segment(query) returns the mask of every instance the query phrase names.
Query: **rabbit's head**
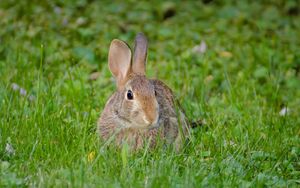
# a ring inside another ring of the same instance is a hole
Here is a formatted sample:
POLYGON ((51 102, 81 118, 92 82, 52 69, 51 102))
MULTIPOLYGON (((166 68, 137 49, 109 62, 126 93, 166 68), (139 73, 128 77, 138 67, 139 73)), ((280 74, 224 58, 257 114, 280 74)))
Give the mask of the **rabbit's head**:
POLYGON ((115 38, 111 43, 109 51, 108 62, 109 68, 116 80, 117 88, 117 102, 114 108, 114 112, 121 124, 129 128, 152 128, 158 126, 159 112, 159 106, 156 97, 156 93, 153 84, 146 78, 145 73, 147 57, 147 38, 141 33, 136 36, 133 59, 130 49, 126 43, 115 38))

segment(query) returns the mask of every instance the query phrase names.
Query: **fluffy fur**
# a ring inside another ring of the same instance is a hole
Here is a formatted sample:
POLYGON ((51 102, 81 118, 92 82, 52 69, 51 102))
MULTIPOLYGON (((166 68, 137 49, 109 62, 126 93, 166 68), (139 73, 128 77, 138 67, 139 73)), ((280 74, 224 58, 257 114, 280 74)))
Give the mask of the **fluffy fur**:
POLYGON ((109 98, 101 115, 98 121, 98 128, 101 138, 104 140, 112 139, 116 145, 120 146, 126 141, 132 149, 139 149, 149 143, 151 147, 156 146, 158 140, 162 140, 165 144, 174 144, 178 150, 189 133, 189 126, 184 115, 179 108, 177 108, 174 102, 174 97, 171 89, 162 82, 154 79, 147 79, 145 75, 145 69, 147 57, 147 38, 142 34, 138 34, 135 41, 135 51, 132 63, 131 58, 131 51, 127 44, 122 41, 116 39, 112 41, 109 53, 109 67, 117 82, 117 91, 109 98), (133 92, 133 100, 127 97, 127 92, 133 92))

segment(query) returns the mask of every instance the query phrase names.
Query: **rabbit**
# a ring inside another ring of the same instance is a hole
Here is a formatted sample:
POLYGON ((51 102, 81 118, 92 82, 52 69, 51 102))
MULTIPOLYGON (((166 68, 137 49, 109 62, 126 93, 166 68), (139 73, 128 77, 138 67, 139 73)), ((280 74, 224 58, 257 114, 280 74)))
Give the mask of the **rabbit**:
POLYGON ((190 135, 190 126, 182 110, 178 109, 174 97, 172 90, 160 80, 152 79, 148 79, 145 74, 146 68, 148 42, 144 34, 140 33, 136 35, 133 58, 131 50, 127 44, 121 40, 115 39, 111 42, 108 57, 108 65, 110 70, 116 81, 117 90, 108 100, 98 121, 98 131, 102 139, 107 142, 113 140, 113 143, 120 147, 126 142, 131 149, 137 150, 147 146, 153 147, 157 146, 158 140, 162 140, 165 144, 175 146, 176 150, 180 149, 188 136, 190 135))

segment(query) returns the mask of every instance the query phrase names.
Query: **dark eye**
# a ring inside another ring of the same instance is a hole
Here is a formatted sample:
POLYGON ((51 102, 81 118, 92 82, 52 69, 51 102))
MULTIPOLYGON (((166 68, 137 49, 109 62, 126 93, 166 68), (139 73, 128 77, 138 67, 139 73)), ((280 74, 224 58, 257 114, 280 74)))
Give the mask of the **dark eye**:
POLYGON ((157 92, 155 91, 154 90, 155 96, 157 96, 157 92))
POLYGON ((128 100, 132 100, 133 98, 133 94, 131 90, 128 90, 127 93, 127 98, 128 100))

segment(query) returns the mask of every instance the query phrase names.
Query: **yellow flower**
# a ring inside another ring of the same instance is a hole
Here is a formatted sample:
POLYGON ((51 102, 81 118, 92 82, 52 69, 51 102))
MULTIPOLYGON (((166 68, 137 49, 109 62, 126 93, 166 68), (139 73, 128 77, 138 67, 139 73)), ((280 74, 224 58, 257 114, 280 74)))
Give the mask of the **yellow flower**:
POLYGON ((89 153, 87 157, 88 158, 88 162, 92 162, 95 158, 95 153, 96 155, 95 151, 93 151, 89 153))
POLYGON ((219 54, 221 57, 230 58, 233 56, 231 52, 227 51, 223 51, 219 52, 219 54))

